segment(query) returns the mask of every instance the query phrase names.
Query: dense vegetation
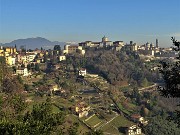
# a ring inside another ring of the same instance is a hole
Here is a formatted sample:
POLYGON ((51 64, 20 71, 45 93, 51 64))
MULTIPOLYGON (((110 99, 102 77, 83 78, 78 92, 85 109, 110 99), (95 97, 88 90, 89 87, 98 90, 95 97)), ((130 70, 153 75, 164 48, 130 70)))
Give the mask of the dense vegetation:
MULTIPOLYGON (((49 134, 53 132, 56 129, 57 132, 57 126, 62 124, 64 119, 64 114, 62 113, 55 113, 57 114, 52 113, 52 107, 51 103, 48 98, 47 101, 45 103, 39 104, 34 105, 32 110, 30 113, 29 111, 24 113, 23 111, 26 109, 26 105, 22 98, 18 95, 14 95, 13 97, 7 97, 6 101, 3 100, 1 96, 1 108, 0 113, 1 111, 0 124, 0 134, 4 135, 5 134, 24 134, 28 135, 35 134, 49 134), (7 105, 6 106, 6 107, 3 106, 7 105)), ((59 131, 60 133, 62 132, 60 131, 59 131)))
MULTIPOLYGON (((5 71, 7 72, 1 72, 1 76, 3 76, 1 81, 1 85, 0 106, 0 134, 4 135, 7 134, 25 134, 29 135, 34 134, 49 134, 53 132, 57 127, 63 123, 65 115, 61 112, 57 113, 53 113, 52 110, 52 104, 50 100, 50 98, 48 98, 46 102, 40 104, 36 104, 34 105, 32 110, 31 111, 27 110, 27 104, 25 101, 24 87, 22 80, 20 76, 12 76, 9 70, 5 71)), ((0 63, 1 69, 2 70, 3 70, 7 69, 6 65, 2 62, 0 63)))
MULTIPOLYGON (((33 135, 47 134, 45 135, 54 134, 52 135, 59 134, 57 135, 63 134, 76 135, 78 134, 79 122, 72 123, 71 120, 69 121, 66 120, 67 116, 67 111, 59 105, 64 103, 55 104, 53 100, 51 102, 52 98, 48 93, 48 85, 55 81, 56 83, 60 83, 61 86, 68 91, 71 91, 73 94, 73 84, 71 83, 66 79, 59 81, 60 80, 59 76, 55 73, 44 75, 43 78, 36 82, 32 85, 26 84, 27 83, 20 75, 14 76, 12 74, 12 70, 5 65, 4 59, 0 59, 0 74, 1 78, 0 82, 1 86, 0 99, 0 135, 17 134, 23 134, 28 135, 35 134, 33 135), (28 99, 32 94, 34 98, 40 99, 40 98, 44 100, 35 100, 39 102, 29 103, 28 99), (35 91, 37 87, 39 91, 35 91), (68 127, 66 127, 66 123, 68 123, 68 127), (53 109, 56 108, 56 110, 53 109), (56 78, 54 79, 51 78, 56 78)), ((88 132, 84 132, 89 135, 99 135, 104 134, 100 131, 94 131, 88 130, 88 132)), ((36 75, 41 74, 40 72, 36 75)), ((59 101, 55 102, 58 103, 59 101)))
MULTIPOLYGON (((172 41, 174 45, 173 48, 178 54, 177 61, 173 63, 170 63, 166 61, 162 61, 161 63, 161 67, 160 72, 162 73, 165 85, 160 87, 159 88, 160 94, 165 97, 178 98, 180 98, 180 52, 179 54, 180 48, 180 42, 179 42, 172 37, 172 41)), ((180 125, 180 111, 178 110, 177 109, 174 116, 171 116, 171 118, 175 120, 176 124, 177 122, 179 127, 180 125)))
POLYGON ((151 119, 150 124, 148 124, 148 125, 145 129, 145 131, 144 129, 145 134, 150 135, 179 135, 180 131, 180 130, 177 126, 177 124, 176 124, 172 121, 167 120, 167 119, 166 115, 162 114, 161 115, 154 117, 151 119))
POLYGON ((109 83, 114 84, 121 84, 125 81, 135 86, 143 86, 145 81, 148 82, 156 82, 159 77, 159 76, 158 72, 151 72, 151 71, 140 58, 138 54, 134 52, 124 51, 117 52, 117 51, 102 49, 93 50, 89 49, 90 50, 87 50, 86 54, 83 58, 81 57, 76 56, 72 58, 71 56, 68 60, 75 68, 83 67, 87 68, 88 72, 95 73, 100 75, 108 81, 109 83))

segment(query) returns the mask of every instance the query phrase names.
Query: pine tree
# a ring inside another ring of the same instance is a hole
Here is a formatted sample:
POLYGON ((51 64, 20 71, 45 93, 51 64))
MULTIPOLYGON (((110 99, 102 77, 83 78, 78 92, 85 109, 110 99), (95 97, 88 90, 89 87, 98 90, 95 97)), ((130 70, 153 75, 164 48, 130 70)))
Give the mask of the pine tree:
MULTIPOLYGON (((179 98, 180 96, 180 52, 179 54, 180 48, 180 42, 176 40, 172 36, 172 41, 174 46, 173 49, 174 50, 178 53, 178 56, 176 62, 172 63, 167 63, 169 62, 163 61, 161 62, 160 73, 162 74, 164 81, 164 86, 159 86, 158 89, 159 90, 161 95, 165 97, 179 98)), ((177 110, 173 119, 177 122, 180 127, 180 111, 177 110)))

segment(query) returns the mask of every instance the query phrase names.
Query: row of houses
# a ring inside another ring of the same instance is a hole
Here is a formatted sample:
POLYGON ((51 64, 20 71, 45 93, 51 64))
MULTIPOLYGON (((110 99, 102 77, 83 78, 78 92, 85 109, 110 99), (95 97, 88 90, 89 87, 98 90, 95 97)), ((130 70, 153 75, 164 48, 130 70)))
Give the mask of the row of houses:
POLYGON ((148 42, 142 45, 138 45, 137 43, 133 43, 133 41, 130 41, 130 43, 125 43, 122 41, 117 41, 113 42, 108 40, 108 38, 104 36, 102 39, 102 41, 98 42, 89 41, 81 42, 80 41, 79 46, 82 46, 84 48, 103 48, 101 47, 109 48, 114 50, 119 51, 122 49, 136 52, 141 55, 155 57, 165 57, 170 56, 174 57, 175 55, 175 51, 172 50, 172 48, 160 48, 159 46, 159 42, 157 38, 156 40, 156 44, 150 43, 148 42))
POLYGON ((85 50, 80 46, 76 45, 65 45, 63 50, 61 54, 59 50, 42 50, 36 49, 30 52, 26 51, 27 52, 17 51, 16 47, 6 47, 0 46, 0 56, 5 57, 6 61, 6 63, 10 66, 18 64, 16 63, 23 64, 32 62, 36 62, 39 63, 44 62, 44 58, 45 54, 47 56, 54 55, 58 56, 59 61, 67 60, 66 59, 66 55, 69 54, 78 53, 83 55, 85 54, 85 50))
MULTIPOLYGON (((14 66, 16 67, 16 74, 19 74, 23 76, 27 76, 31 74, 28 72, 27 65, 33 63, 35 66, 36 62, 38 64, 44 63, 46 65, 50 64, 46 62, 51 61, 51 59, 55 59, 60 62, 66 60, 66 55, 68 54, 79 53, 83 55, 85 54, 85 50, 81 49, 83 48, 78 46, 72 45, 65 45, 63 52, 62 50, 63 54, 62 52, 61 54, 59 50, 41 50, 37 49, 30 51, 32 52, 25 51, 27 52, 22 52, 21 50, 17 51, 16 47, 0 47, 0 57, 4 57, 5 59, 6 64, 11 67, 14 66), (24 65, 23 67, 21 66, 24 65)), ((84 76, 84 71, 82 71, 82 72, 84 76)))
POLYGON ((138 46, 135 42, 134 44, 133 41, 130 41, 130 44, 127 44, 126 42, 126 44, 122 41, 117 41, 113 42, 108 40, 108 38, 104 36, 105 37, 103 37, 101 42, 97 42, 87 41, 79 43, 79 46, 81 46, 85 48, 89 48, 93 47, 100 48, 104 48, 102 47, 108 48, 115 49, 113 50, 119 51, 123 48, 127 50, 133 51, 137 51, 138 50, 138 46))

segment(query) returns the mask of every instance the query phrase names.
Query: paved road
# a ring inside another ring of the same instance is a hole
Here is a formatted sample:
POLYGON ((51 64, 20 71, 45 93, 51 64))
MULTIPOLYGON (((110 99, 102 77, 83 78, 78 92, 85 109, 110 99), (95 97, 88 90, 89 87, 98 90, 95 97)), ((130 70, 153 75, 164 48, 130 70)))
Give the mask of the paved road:
POLYGON ((154 87, 155 88, 158 86, 156 82, 155 84, 150 86, 139 89, 137 90, 142 91, 154 91, 154 87))

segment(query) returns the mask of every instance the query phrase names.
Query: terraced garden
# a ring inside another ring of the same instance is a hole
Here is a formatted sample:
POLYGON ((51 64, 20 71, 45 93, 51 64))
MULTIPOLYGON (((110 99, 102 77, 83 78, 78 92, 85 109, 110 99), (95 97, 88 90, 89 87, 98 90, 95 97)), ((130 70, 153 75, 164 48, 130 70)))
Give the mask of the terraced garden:
POLYGON ((103 129, 103 132, 111 134, 115 134, 119 135, 120 133, 123 134, 124 134, 124 132, 120 130, 131 125, 132 123, 133 125, 133 123, 124 117, 119 115, 120 116, 118 116, 113 120, 101 128, 102 131, 103 129))
POLYGON ((89 119, 86 119, 84 122, 91 127, 94 128, 100 125, 103 121, 102 119, 98 118, 99 117, 95 115, 93 116, 89 119))

